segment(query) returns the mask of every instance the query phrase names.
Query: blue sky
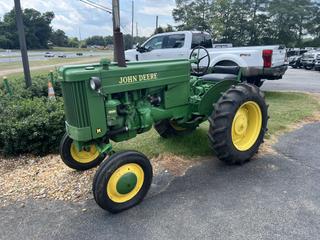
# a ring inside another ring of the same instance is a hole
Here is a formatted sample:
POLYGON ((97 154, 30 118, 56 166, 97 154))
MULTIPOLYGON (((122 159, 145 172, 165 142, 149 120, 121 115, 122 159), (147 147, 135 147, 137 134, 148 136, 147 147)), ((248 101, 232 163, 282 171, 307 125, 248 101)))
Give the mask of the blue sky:
MULTIPOLYGON (((52 23, 54 29, 62 29, 70 36, 79 37, 79 30, 80 28, 81 37, 84 38, 94 35, 112 35, 112 26, 111 15, 103 11, 91 7, 77 0, 21 0, 22 8, 35 8, 41 12, 52 11, 57 15, 52 23)), ((175 6, 175 0, 134 0, 135 4, 135 22, 138 22, 138 32, 140 36, 149 36, 154 31, 155 25, 155 16, 159 15, 159 24, 162 26, 169 24, 175 25, 172 16, 172 10, 175 6)), ((125 33, 131 33, 131 4, 132 0, 120 0, 121 14, 121 24, 123 27, 122 31, 125 33)), ((0 0, 0 17, 2 18, 5 12, 7 12, 13 8, 13 0, 0 0)), ((111 7, 112 0, 90 0, 105 6, 111 7)))

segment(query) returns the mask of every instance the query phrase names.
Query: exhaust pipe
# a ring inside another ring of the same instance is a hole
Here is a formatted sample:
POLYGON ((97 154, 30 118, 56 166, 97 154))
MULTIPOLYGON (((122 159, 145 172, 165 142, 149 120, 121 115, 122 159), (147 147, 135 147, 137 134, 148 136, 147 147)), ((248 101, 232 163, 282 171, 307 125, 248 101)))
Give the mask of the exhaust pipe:
POLYGON ((117 62, 119 67, 126 67, 125 55, 124 48, 124 40, 123 35, 120 28, 120 11, 119 0, 112 0, 112 4, 113 24, 113 30, 114 50, 114 61, 116 61, 117 62))

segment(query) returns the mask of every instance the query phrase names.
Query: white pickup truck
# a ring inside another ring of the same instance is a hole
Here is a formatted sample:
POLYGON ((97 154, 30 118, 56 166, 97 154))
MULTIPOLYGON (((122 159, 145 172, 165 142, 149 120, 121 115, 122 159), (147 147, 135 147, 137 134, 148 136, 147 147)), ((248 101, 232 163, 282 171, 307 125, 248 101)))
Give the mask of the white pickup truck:
POLYGON ((140 46, 135 49, 127 50, 125 54, 127 61, 140 61, 149 60, 189 58, 192 49, 198 46, 204 47, 208 50, 210 57, 210 69, 217 65, 228 66, 240 66, 243 71, 243 79, 258 86, 262 85, 265 79, 273 80, 282 78, 288 67, 286 59, 286 51, 285 47, 279 45, 267 46, 241 47, 226 47, 214 48, 210 34, 204 32, 194 31, 181 31, 158 34, 153 36, 140 46))

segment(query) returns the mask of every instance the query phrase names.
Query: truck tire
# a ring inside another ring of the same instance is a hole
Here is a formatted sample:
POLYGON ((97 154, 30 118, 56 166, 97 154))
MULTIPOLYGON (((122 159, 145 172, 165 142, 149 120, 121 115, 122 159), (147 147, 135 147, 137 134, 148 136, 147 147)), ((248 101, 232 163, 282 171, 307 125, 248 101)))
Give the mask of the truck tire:
POLYGON ((117 213, 130 208, 140 203, 146 195, 151 186, 153 173, 152 171, 152 167, 148 158, 141 153, 134 151, 125 151, 123 152, 116 153, 101 164, 94 177, 92 189, 96 203, 103 209, 113 213, 117 213))
POLYGON ((66 133, 61 140, 59 150, 62 161, 69 167, 73 169, 82 171, 90 169, 95 167, 99 165, 103 160, 105 156, 100 154, 95 146, 96 145, 91 145, 89 151, 78 151, 73 144, 73 141, 66 133))
POLYGON ((195 129, 196 128, 184 128, 177 125, 172 122, 173 121, 167 120, 162 120, 156 123, 155 123, 154 127, 155 129, 161 137, 165 138, 169 138, 175 136, 181 136, 192 133, 195 129))
POLYGON ((262 92, 255 86, 244 83, 234 86, 227 90, 214 106, 214 110, 212 114, 209 118, 210 126, 208 134, 210 145, 220 160, 228 164, 241 164, 248 160, 258 151, 259 147, 263 141, 264 136, 267 130, 268 113, 266 104, 262 92))
POLYGON ((307 70, 312 70, 313 66, 309 66, 307 65, 303 67, 307 70))

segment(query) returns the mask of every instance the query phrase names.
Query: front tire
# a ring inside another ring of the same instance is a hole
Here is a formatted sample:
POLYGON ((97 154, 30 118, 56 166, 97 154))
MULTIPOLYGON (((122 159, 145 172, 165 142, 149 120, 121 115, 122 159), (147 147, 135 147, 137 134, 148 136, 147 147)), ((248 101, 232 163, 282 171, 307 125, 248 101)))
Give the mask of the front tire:
POLYGON ((78 151, 73 143, 73 141, 66 133, 61 140, 59 150, 62 161, 69 167, 73 169, 82 171, 87 170, 93 168, 97 166, 103 161, 105 155, 101 155, 95 145, 90 145, 88 150, 86 151, 84 150, 78 151))
POLYGON ((215 110, 209 118, 210 126, 208 136, 209 136, 210 144, 220 160, 228 164, 240 164, 248 160, 258 151, 259 147, 263 141, 264 136, 267 130, 267 123, 268 119, 267 106, 262 93, 257 86, 242 83, 227 90, 219 100, 215 106, 215 110))
POLYGON ((113 155, 99 167, 94 177, 92 189, 93 189, 94 198, 96 202, 101 208, 113 213, 117 213, 130 208, 140 203, 146 195, 151 185, 153 173, 152 172, 152 167, 148 158, 141 153, 134 151, 127 151, 123 152, 120 152, 113 155))

